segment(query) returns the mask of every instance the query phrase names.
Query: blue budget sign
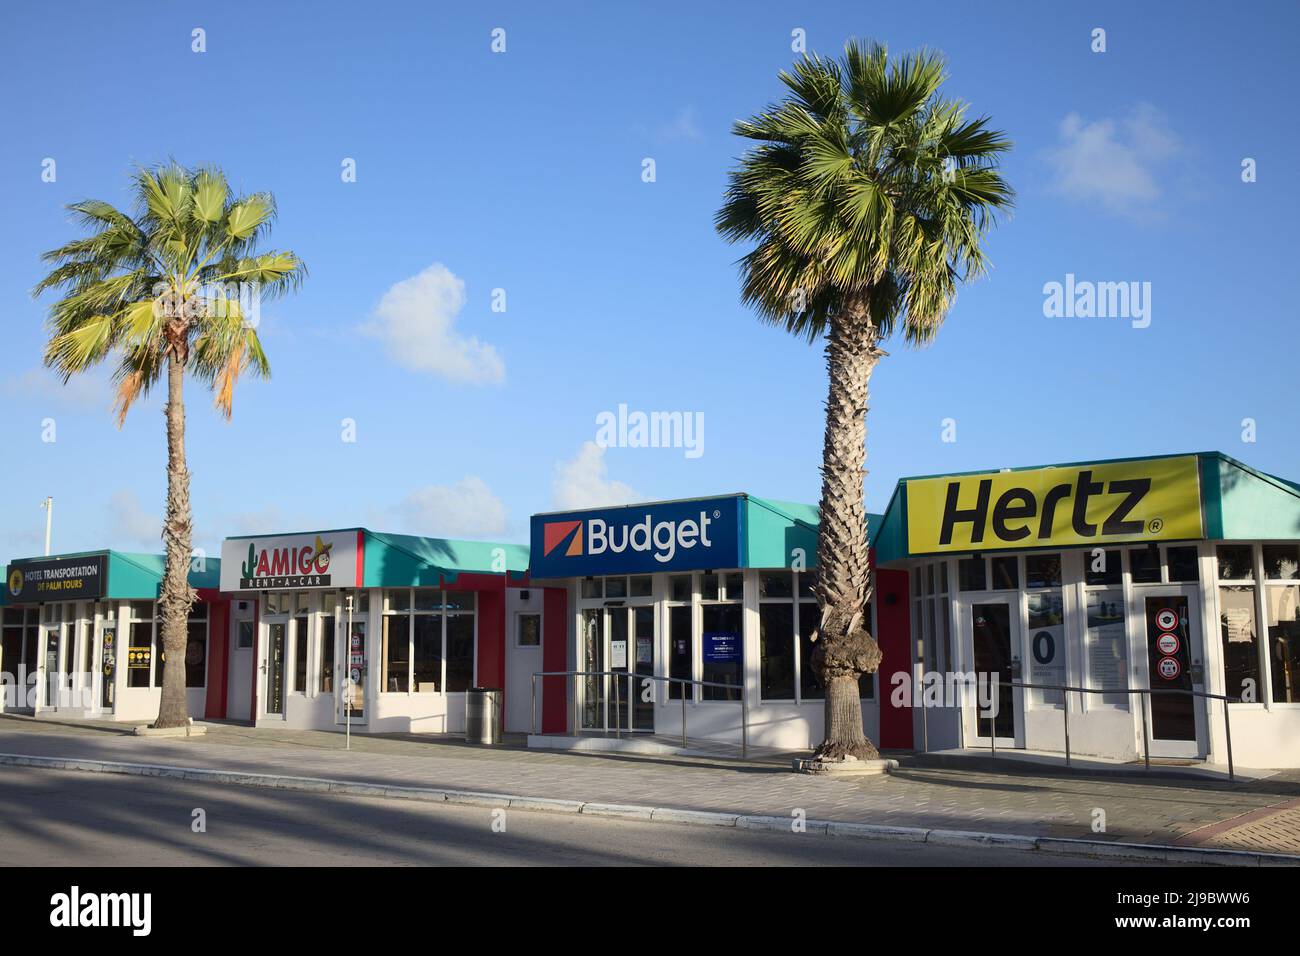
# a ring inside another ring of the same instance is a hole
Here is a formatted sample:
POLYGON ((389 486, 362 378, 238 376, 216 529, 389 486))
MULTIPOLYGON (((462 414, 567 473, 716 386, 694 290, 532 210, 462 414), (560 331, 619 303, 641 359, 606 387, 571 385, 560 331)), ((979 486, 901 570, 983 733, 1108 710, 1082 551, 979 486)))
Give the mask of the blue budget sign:
POLYGON ((728 569, 741 567, 742 510, 739 496, 731 496, 532 516, 531 526, 530 570, 534 578, 574 577, 700 569, 728 569))
POLYGON ((734 663, 741 661, 741 639, 739 634, 732 632, 707 632, 702 635, 702 646, 703 662, 708 663, 734 663))

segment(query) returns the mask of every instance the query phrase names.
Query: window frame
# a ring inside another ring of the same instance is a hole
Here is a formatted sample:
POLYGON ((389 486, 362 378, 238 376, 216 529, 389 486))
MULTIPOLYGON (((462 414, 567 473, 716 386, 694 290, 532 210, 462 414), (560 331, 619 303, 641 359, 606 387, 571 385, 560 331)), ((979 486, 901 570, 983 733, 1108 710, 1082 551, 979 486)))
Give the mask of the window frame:
POLYGON ((452 588, 406 588, 382 588, 380 615, 380 656, 379 694, 385 696, 418 696, 427 697, 466 693, 470 689, 453 691, 447 690, 448 658, 448 619, 452 617, 470 617, 472 624, 470 687, 477 686, 479 594, 477 590, 452 588), (440 651, 438 689, 433 691, 419 691, 415 683, 415 617, 439 617, 440 651), (386 642, 385 623, 389 617, 406 616, 407 661, 407 689, 392 691, 386 689, 388 674, 388 656, 386 642), (451 592, 472 594, 471 608, 466 609, 449 609, 446 595, 451 592), (417 609, 415 591, 430 592, 438 594, 436 608, 417 609), (406 592, 406 608, 398 610, 390 610, 391 596, 398 592, 406 592))

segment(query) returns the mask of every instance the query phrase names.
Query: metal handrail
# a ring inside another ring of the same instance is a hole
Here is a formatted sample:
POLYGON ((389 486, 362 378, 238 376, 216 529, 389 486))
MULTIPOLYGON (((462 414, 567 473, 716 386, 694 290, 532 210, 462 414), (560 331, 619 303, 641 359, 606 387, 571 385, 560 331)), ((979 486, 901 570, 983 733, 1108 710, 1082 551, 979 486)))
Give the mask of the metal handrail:
MULTIPOLYGON (((1030 683, 1017 681, 1005 681, 998 677, 992 682, 999 686, 1018 687, 1024 689, 1033 689, 1061 691, 1067 696, 1063 697, 1062 706, 1064 725, 1066 768, 1071 767, 1068 694, 1072 692, 1110 694, 1118 693, 1137 694, 1172 693, 1223 701, 1229 782, 1235 782, 1235 775, 1228 703, 1242 703, 1241 698, 1188 688, 1092 688, 1068 685, 1030 683)), ((1146 706, 1141 708, 1145 770, 1150 770, 1150 750, 1146 706)), ((990 726, 990 748, 992 756, 996 756, 996 731, 990 726)))
MULTIPOLYGON (((535 672, 532 676, 532 696, 531 719, 532 735, 537 736, 537 677, 614 677, 615 701, 616 737, 621 736, 621 729, 619 725, 621 706, 619 678, 628 677, 628 699, 630 708, 634 697, 633 688, 633 679, 650 680, 740 691, 742 730, 741 756, 746 759, 748 748, 748 714, 746 685, 645 674, 629 671, 581 671, 535 672)), ((682 704, 682 746, 685 750, 688 744, 687 727, 687 698, 684 692, 680 697, 682 704)), ((574 733, 579 730, 578 699, 575 686, 574 701, 574 733)))

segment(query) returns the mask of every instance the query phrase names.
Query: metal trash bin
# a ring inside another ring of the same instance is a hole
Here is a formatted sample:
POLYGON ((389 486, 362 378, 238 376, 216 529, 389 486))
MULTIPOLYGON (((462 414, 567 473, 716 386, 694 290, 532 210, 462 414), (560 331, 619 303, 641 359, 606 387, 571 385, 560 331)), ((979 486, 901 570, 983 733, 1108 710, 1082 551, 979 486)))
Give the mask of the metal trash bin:
POLYGON ((502 712, 503 694, 500 689, 476 687, 470 689, 466 696, 466 705, 465 734, 467 742, 491 745, 502 743, 502 712))

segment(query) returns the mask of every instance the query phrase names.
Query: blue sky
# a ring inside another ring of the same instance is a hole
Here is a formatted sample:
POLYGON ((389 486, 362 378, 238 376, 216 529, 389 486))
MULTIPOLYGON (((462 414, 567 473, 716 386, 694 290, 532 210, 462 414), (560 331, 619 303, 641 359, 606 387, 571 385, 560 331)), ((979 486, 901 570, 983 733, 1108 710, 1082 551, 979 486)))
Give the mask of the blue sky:
POLYGON ((1270 472, 1300 479, 1293 400, 1297 330, 1294 294, 1297 131, 1292 116, 1297 5, 1179 4, 683 4, 159 3, 10 3, 1 40, 0 294, 3 298, 0 557, 40 553, 45 495, 56 498, 54 548, 155 549, 164 488, 164 437, 158 397, 136 407, 121 432, 113 426, 106 374, 64 387, 40 369, 45 303, 31 300, 42 252, 76 235, 63 205, 88 196, 126 204, 130 168, 167 160, 220 164, 241 189, 273 191, 281 214, 270 245, 296 250, 311 270, 301 294, 263 307, 261 331, 274 379, 242 385, 228 425, 194 385, 187 405, 197 544, 215 550, 222 535, 358 525, 412 533, 524 540, 529 514, 601 499, 659 499, 743 490, 789 500, 816 501, 825 379, 820 350, 760 323, 738 303, 737 256, 711 228, 727 171, 744 146, 728 129, 781 95, 776 73, 792 62, 792 30, 805 30, 809 49, 837 54, 848 36, 877 38, 899 52, 926 44, 950 57, 947 93, 967 100, 1016 142, 1004 167, 1019 204, 988 240, 992 274, 961 292, 936 345, 918 352, 895 340, 873 381, 868 443, 868 509, 880 511, 901 475, 1217 448, 1270 472), (704 413, 704 451, 594 447, 597 414, 628 408, 704 413), (1044 317, 1044 285, 1070 275, 1089 281, 1150 283, 1150 320, 1044 317), (1258 181, 1242 182, 1242 159, 1256 160, 1258 181), (492 29, 505 29, 506 52, 491 52, 492 29), (192 29, 206 31, 206 53, 192 52, 192 29), (1095 27, 1106 29, 1106 52, 1091 52, 1095 27), (356 442, 341 441, 343 419, 356 421, 356 442), (492 289, 505 290, 506 312, 492 311, 492 289), (340 177, 345 158, 356 160, 356 183, 340 177), (44 159, 55 159, 56 181, 42 182, 44 159), (642 182, 644 158, 655 160, 655 182, 642 182), (57 440, 43 441, 43 420, 53 418, 57 440), (1245 418, 1255 420, 1255 442, 1242 441, 1245 418), (942 441, 947 418, 955 419, 956 441, 942 441))

